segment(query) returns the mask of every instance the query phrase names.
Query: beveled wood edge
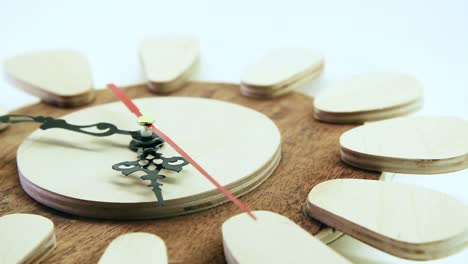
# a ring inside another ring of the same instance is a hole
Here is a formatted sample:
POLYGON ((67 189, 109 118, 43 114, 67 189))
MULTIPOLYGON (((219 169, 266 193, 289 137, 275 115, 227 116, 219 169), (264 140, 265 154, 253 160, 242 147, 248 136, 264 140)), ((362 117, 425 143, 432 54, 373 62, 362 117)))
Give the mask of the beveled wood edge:
MULTIPOLYGON (((30 181, 18 170, 20 183, 24 191, 32 198, 40 203, 57 210, 75 215, 98 219, 127 220, 132 220, 155 219, 171 217, 193 213, 206 210, 221 205, 230 201, 227 197, 215 190, 206 193, 212 193, 211 197, 205 198, 191 203, 185 204, 182 209, 176 209, 155 215, 154 209, 159 207, 154 206, 154 202, 132 203, 113 203, 89 201, 65 196, 46 190, 30 181), (130 211, 137 205, 139 206, 138 210, 130 211)), ((254 190, 270 176, 275 171, 281 160, 281 152, 280 150, 274 158, 265 169, 264 171, 249 181, 235 186, 227 187, 237 198, 254 190)), ((176 203, 173 207, 177 207, 176 203)))
POLYGON ((363 169, 375 171, 381 171, 398 173, 419 174, 437 174, 453 172, 468 168, 468 154, 461 156, 444 159, 409 159, 377 156, 356 152, 340 145, 340 155, 342 160, 349 165, 363 169))
POLYGON ((423 99, 421 98, 416 100, 406 103, 390 107, 380 109, 376 110, 362 111, 350 112, 332 112, 324 111, 319 109, 314 106, 314 118, 320 121, 328 123, 337 124, 362 124, 366 122, 372 121, 376 121, 393 118, 404 116, 419 110, 423 107, 423 99))
POLYGON ((307 199, 306 209, 309 215, 315 219, 327 223, 334 228, 364 243, 395 256, 412 260, 431 260, 443 258, 454 254, 465 248, 468 243, 468 230, 456 236, 451 237, 446 241, 442 240, 425 243, 410 243, 386 237, 364 227, 358 225, 346 219, 340 217, 313 204, 307 199))

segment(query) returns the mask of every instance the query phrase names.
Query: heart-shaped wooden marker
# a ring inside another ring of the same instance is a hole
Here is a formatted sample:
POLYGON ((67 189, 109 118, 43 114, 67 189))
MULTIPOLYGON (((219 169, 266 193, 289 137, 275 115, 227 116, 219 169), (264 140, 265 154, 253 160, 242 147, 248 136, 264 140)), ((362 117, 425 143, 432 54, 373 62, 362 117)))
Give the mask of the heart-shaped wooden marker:
POLYGON ((181 88, 190 78, 196 69, 199 59, 199 44, 197 38, 186 36, 159 36, 145 39, 141 44, 140 53, 140 57, 148 82, 148 86, 151 91, 163 93, 167 93, 181 88))
POLYGON ((55 248, 56 242, 54 228, 54 224, 48 219, 39 215, 27 214, 11 214, 0 217, 0 263, 39 263, 55 248))
POLYGON ((113 240, 106 249, 98 263, 101 264, 125 264, 129 263, 142 264, 146 263, 163 264, 167 264, 168 262, 167 250, 164 241, 157 236, 152 234, 138 232, 140 233, 130 233, 122 235, 113 240))
POLYGON ((371 170, 393 172, 426 174, 450 172, 464 169, 468 167, 468 121, 455 117, 403 117, 370 123, 350 130, 344 133, 340 138, 342 160, 350 165, 371 170))
POLYGON ((241 92, 245 95, 252 97, 265 98, 275 97, 286 93, 318 77, 323 70, 324 64, 324 58, 320 53, 298 48, 286 48, 271 51, 254 64, 247 69, 244 74, 241 81, 241 92))
POLYGON ((86 104, 90 102, 94 99, 94 93, 91 70, 86 58, 79 52, 71 50, 52 50, 48 51, 24 53, 8 59, 5 63, 5 69, 8 74, 20 83, 21 87, 30 93, 40 98, 45 102, 58 106, 77 106, 86 104))
POLYGON ((404 258, 418 260, 424 260, 435 259, 448 256, 464 248, 468 242, 468 207, 461 202, 445 194, 416 186, 387 182, 367 180, 344 179, 323 182, 314 187, 309 194, 307 204, 307 211, 310 216, 322 222, 370 245, 393 255, 404 258))
POLYGON ((313 260, 319 263, 351 263, 340 255, 327 246, 318 239, 311 235, 286 217, 269 211, 253 211, 258 220, 253 220, 245 213, 237 215, 227 220, 222 227, 224 251, 227 263, 307 263, 313 260))
POLYGON ((355 76, 349 80, 338 82, 333 88, 316 98, 314 116, 318 119, 326 122, 339 123, 361 123, 366 121, 383 119, 395 117, 407 114, 420 108, 422 104, 423 90, 421 83, 412 76, 396 73, 368 73, 355 76))

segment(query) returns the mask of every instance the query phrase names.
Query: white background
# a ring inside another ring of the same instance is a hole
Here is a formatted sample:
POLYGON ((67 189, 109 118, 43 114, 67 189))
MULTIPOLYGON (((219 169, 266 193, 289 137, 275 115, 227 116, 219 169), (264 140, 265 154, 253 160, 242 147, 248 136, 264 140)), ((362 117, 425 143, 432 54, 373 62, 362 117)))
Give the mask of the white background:
MULTIPOLYGON (((199 37, 202 51, 200 69, 194 79, 203 80, 237 82, 244 68, 271 48, 294 46, 316 49, 324 53, 326 60, 326 69, 323 78, 300 90, 315 95, 335 81, 359 73, 373 71, 397 71, 415 75, 425 85, 425 107, 417 114, 456 115, 468 119, 468 1, 293 1, 125 1, 16 1, 0 0, 0 60, 25 51, 65 48, 80 50, 89 58, 93 72, 95 87, 104 87, 109 81, 121 85, 141 83, 144 79, 138 57, 138 46, 143 37, 164 34, 187 34, 199 37)), ((422 185, 449 193, 468 203, 468 174, 466 170, 455 174, 430 176, 398 175, 393 180, 422 185)), ((331 245, 357 263, 413 263, 393 257, 369 247, 346 236, 331 245)), ((36 100, 19 90, 3 75, 0 81, 0 104, 10 110, 36 100)), ((452 257, 429 263, 468 263, 468 249, 452 257)))

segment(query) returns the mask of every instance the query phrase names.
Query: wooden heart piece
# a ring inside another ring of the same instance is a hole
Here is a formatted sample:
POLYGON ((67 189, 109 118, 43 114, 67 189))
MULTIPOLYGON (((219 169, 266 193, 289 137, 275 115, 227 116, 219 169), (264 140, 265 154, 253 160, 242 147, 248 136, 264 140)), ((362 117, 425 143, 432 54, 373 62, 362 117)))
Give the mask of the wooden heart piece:
POLYGON ((339 82, 321 95, 316 98, 314 116, 318 119, 326 122, 337 123, 362 123, 366 121, 377 120, 395 117, 407 114, 420 108, 422 104, 423 92, 423 88, 420 82, 411 76, 397 73, 367 73, 355 76, 349 80, 339 82))
POLYGON ((7 60, 4 65, 6 72, 13 78, 28 92, 40 98, 45 102, 58 106, 77 106, 86 104, 94 99, 94 92, 90 67, 87 60, 81 53, 71 50, 49 50, 51 51, 31 52, 18 55, 7 60))
POLYGON ((137 232, 139 233, 130 233, 119 236, 110 243, 98 263, 99 264, 125 264, 129 263, 140 264, 168 264, 167 250, 164 242, 162 239, 155 235, 147 233, 137 232))
POLYGON ((323 70, 324 66, 324 59, 322 55, 316 52, 298 48, 286 48, 274 50, 267 54, 245 71, 241 80, 241 92, 245 95, 252 97, 265 98, 275 97, 289 92, 298 87, 303 85, 319 76, 323 70))
POLYGON ((11 214, 0 217, 0 263, 39 263, 55 248, 56 242, 54 228, 54 224, 48 219, 39 215, 27 214, 11 214))
POLYGON ((319 263, 351 263, 327 246, 322 242, 297 225, 286 217, 269 211, 253 211, 258 220, 253 220, 243 213, 235 216, 227 220, 222 227, 224 251, 226 259, 228 263, 307 263, 313 260, 319 263))
POLYGON ((468 122, 464 119, 453 117, 404 117, 369 123, 346 132, 340 137, 341 153, 342 160, 350 165, 366 169, 381 171, 424 174, 450 172, 464 169, 468 167, 468 122))
MULTIPOLYGON (((119 135, 103 138, 98 138, 61 129, 53 130, 38 130, 25 140, 18 150, 17 159, 21 182, 26 192, 41 203, 66 212, 86 216, 117 219, 156 218, 185 214, 202 210, 227 202, 227 198, 221 193, 192 166, 187 164, 180 173, 171 171, 163 172, 167 178, 161 180, 165 206, 159 205, 151 188, 136 175, 124 176, 119 172, 112 169, 113 165, 120 162, 136 160, 138 155, 127 147, 132 137, 119 135)), ((280 160, 281 146, 281 137, 278 128, 268 117, 251 109, 235 104, 210 99, 175 97, 173 98, 153 98, 136 100, 135 103, 146 113, 156 115, 157 125, 185 150, 198 160, 220 183, 238 196, 253 190, 273 172, 280 160)), ((84 109, 62 118, 70 124, 92 124, 104 121, 117 125, 120 129, 137 130, 136 120, 124 107, 121 102, 84 109)), ((180 156, 167 144, 160 149, 165 157, 180 156)))
POLYGON ((463 203, 445 194, 416 186, 387 182, 350 179, 342 179, 323 182, 313 188, 309 194, 307 202, 307 211, 310 216, 372 246, 399 257, 417 260, 427 260, 440 258, 448 256, 464 248, 468 243, 468 207, 463 203))
POLYGON ((190 78, 196 69, 199 59, 199 44, 197 38, 186 36, 161 36, 144 39, 141 45, 140 52, 140 57, 148 83, 148 86, 151 91, 163 93, 171 92, 182 87, 190 78))

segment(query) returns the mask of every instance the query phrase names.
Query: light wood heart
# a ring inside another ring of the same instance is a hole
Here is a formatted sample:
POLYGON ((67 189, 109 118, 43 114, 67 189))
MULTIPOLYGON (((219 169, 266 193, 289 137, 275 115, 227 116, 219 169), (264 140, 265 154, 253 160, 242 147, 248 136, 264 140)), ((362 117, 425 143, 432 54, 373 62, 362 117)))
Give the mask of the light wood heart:
POLYGON ((313 260, 319 263, 351 263, 327 246, 317 238, 311 235, 286 217, 269 211, 254 211, 253 213, 258 219, 254 220, 244 213, 233 217, 227 220, 222 227, 223 241, 225 256, 228 263, 307 263, 313 260))
POLYGON ((150 90, 155 92, 166 93, 171 92, 180 88, 188 81, 196 69, 199 59, 199 44, 196 38, 188 36, 160 36, 156 37, 146 38, 142 43, 140 49, 140 58, 143 66, 150 90))
POLYGON ((159 237, 153 234, 138 232, 140 233, 130 233, 122 235, 113 240, 103 254, 98 263, 99 264, 125 264, 129 263, 140 264, 168 264, 167 250, 164 241, 159 237))
POLYGON ((40 263, 55 248, 56 242, 54 228, 54 224, 48 219, 39 215, 27 214, 11 214, 0 217, 0 263, 10 263, 27 264, 40 263))
POLYGON ((347 131, 340 137, 341 157, 343 161, 353 166, 371 170, 393 172, 424 174, 450 172, 468 168, 468 122, 464 119, 453 117, 426 117, 404 117, 369 123, 347 131))
POLYGON ((313 188, 309 194, 307 202, 307 210, 309 215, 318 220, 372 246, 399 257, 417 260, 427 260, 445 257, 455 253, 464 248, 468 243, 468 207, 463 203, 445 194, 415 186, 389 182, 348 179, 324 181, 313 188))
MULTIPOLYGON (((17 154, 17 160, 21 183, 25 191, 35 199, 44 204, 62 211, 85 216, 117 219, 158 218, 197 212, 227 202, 227 198, 221 193, 192 166, 187 164, 180 173, 163 171, 166 179, 161 180, 165 206, 158 205, 154 194, 145 181, 139 179, 136 175, 124 176, 119 172, 112 170, 112 165, 120 162, 137 160, 137 154, 127 148, 132 137, 121 135, 99 138, 60 129, 37 130, 22 143, 17 154)), ((273 122, 263 114, 242 106, 216 100, 196 98, 173 97, 171 98, 153 98, 134 100, 144 113, 155 116, 157 126, 166 133, 205 168, 213 177, 237 196, 247 193, 257 187, 275 170, 281 155, 281 138, 279 130, 273 122)), ((137 130, 136 120, 121 103, 111 103, 82 110, 63 117, 69 123, 82 125, 103 122, 110 122, 125 130, 137 130)), ((179 156, 170 146, 166 145, 160 150, 166 157, 179 156)))
POLYGON ((271 51, 254 64, 246 69, 241 79, 241 92, 247 96, 259 98, 269 98, 279 96, 291 91, 318 77, 324 69, 324 59, 321 54, 306 49, 294 48, 285 48, 271 51))
POLYGON ((87 60, 81 53, 71 50, 48 50, 50 51, 31 52, 18 55, 7 60, 4 65, 6 72, 20 84, 23 89, 32 94, 40 98, 45 102, 58 106, 77 106, 86 104, 90 102, 94 99, 94 92, 90 67, 87 60))
POLYGON ((337 123, 362 123, 367 121, 385 119, 404 115, 414 111, 421 107, 423 98, 423 88, 421 83, 417 79, 412 76, 398 73, 385 73, 368 73, 355 76, 349 80, 342 81, 338 82, 326 92, 316 98, 314 102, 315 108, 314 114, 315 118, 326 122, 337 123))

